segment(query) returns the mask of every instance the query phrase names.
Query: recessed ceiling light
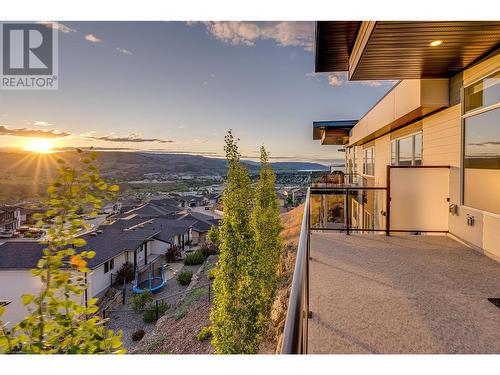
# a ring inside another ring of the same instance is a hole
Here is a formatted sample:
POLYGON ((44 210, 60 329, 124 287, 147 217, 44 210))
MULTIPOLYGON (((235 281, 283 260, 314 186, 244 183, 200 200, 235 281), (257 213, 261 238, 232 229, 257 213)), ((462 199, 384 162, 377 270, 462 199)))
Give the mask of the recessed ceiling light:
POLYGON ((436 41, 432 41, 430 44, 431 47, 433 47, 441 45, 444 42, 441 40, 434 40, 436 41))

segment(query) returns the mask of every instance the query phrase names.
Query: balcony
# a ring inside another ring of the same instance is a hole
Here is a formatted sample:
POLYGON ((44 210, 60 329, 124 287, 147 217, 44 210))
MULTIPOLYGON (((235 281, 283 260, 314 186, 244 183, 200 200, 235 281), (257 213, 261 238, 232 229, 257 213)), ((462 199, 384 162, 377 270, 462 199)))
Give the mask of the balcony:
POLYGON ((339 185, 328 187, 310 187, 306 200, 282 348, 283 353, 500 353, 500 310, 487 299, 497 297, 500 292, 500 264, 445 235, 414 235, 411 229, 393 231, 387 222, 353 223, 349 201, 366 195, 365 205, 372 205, 376 199, 383 200, 384 187, 379 198, 373 192, 372 199, 366 194, 373 189, 339 185))

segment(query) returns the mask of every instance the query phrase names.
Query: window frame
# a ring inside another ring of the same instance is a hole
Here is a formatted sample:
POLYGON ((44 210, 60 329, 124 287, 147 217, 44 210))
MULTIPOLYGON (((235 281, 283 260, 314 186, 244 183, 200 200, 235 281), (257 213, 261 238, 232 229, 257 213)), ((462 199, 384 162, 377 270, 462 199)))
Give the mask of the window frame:
POLYGON ((465 120, 471 117, 487 112, 500 108, 500 102, 484 107, 472 110, 466 113, 465 110, 465 92, 467 88, 483 80, 489 76, 500 73, 500 69, 495 69, 484 74, 468 83, 466 86, 462 86, 460 92, 461 120, 461 126, 460 133, 461 131, 460 152, 460 180, 459 197, 460 205, 468 209, 483 213, 487 213, 491 215, 500 216, 500 215, 483 209, 465 205, 465 131, 465 120))
POLYGON ((417 131, 391 140, 391 166, 399 166, 400 160, 400 153, 399 141, 404 139, 411 138, 412 144, 412 153, 411 166, 417 166, 416 161, 416 146, 415 137, 420 134, 421 138, 420 159, 420 165, 423 165, 423 130, 417 131), (392 153, 393 149, 393 145, 395 145, 396 162, 393 163, 392 153))
POLYGON ((363 149, 363 175, 365 176, 374 177, 375 175, 375 146, 370 146, 363 149), (367 161, 366 152, 371 149, 372 151, 371 160, 371 164, 373 167, 372 174, 367 173, 367 165, 368 165, 367 161))

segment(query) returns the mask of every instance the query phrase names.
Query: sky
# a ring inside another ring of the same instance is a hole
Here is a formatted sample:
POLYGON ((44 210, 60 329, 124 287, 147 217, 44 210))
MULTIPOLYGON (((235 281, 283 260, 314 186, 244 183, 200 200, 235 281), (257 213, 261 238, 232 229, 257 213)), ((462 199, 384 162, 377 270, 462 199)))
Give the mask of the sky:
POLYGON ((344 73, 314 74, 314 22, 59 22, 54 24, 58 30, 59 46, 59 90, 0 91, 0 147, 29 148, 32 143, 41 139, 56 148, 73 147, 93 147, 112 150, 194 153, 209 156, 223 156, 224 134, 231 128, 240 142, 240 152, 245 159, 258 157, 260 145, 264 144, 274 161, 310 161, 328 164, 343 157, 336 146, 322 146, 312 139, 312 122, 316 120, 360 119, 395 83, 386 81, 348 82, 344 73))

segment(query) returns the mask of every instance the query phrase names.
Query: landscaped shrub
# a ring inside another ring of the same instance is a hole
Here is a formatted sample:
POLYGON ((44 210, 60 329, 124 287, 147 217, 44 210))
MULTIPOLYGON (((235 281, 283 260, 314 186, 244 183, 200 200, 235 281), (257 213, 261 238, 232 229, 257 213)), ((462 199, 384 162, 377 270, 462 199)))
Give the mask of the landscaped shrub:
POLYGON ((197 339, 200 341, 205 341, 211 338, 212 336, 211 326, 206 326, 201 329, 197 335, 197 339))
POLYGON ((155 337, 153 341, 149 344, 147 348, 147 352, 150 353, 155 351, 160 348, 163 344, 165 342, 166 338, 166 337, 162 335, 161 336, 155 337))
POLYGON ((184 318, 187 314, 187 310, 186 309, 182 309, 178 311, 175 316, 175 320, 180 320, 184 318))
POLYGON ((208 242, 206 242, 202 244, 199 250, 203 254, 205 259, 209 257, 210 255, 214 255, 218 254, 218 248, 214 245, 208 242))
POLYGON ((152 292, 148 290, 145 290, 142 294, 138 294, 133 297, 132 302, 132 306, 133 310, 137 313, 143 310, 150 304, 154 301, 154 297, 152 292))
POLYGON ((145 311, 144 312, 143 317, 143 321, 146 323, 152 323, 156 322, 156 313, 154 309, 149 309, 145 311))
POLYGON ((128 282, 133 281, 135 276, 134 273, 134 268, 132 263, 130 262, 125 262, 119 270, 118 269, 117 275, 118 281, 119 279, 122 283, 124 280, 128 282))
POLYGON ((161 300, 158 304, 158 313, 157 315, 156 308, 156 303, 150 303, 147 305, 143 315, 143 319, 145 323, 152 323, 156 321, 161 317, 169 310, 170 306, 169 304, 161 300))
POLYGON ((139 341, 144 337, 145 333, 146 332, 142 329, 141 329, 134 332, 131 337, 133 341, 139 341))
POLYGON ((177 281, 182 285, 186 285, 190 284, 192 277, 193 273, 190 271, 186 271, 179 273, 177 277, 177 281))
POLYGON ((179 249, 176 245, 174 245, 170 247, 165 254, 165 259, 166 263, 172 263, 176 261, 181 255, 181 253, 179 249))
POLYGON ((197 265, 201 264, 205 261, 205 257, 203 253, 204 252, 198 251, 195 252, 186 256, 186 257, 184 260, 184 264, 187 265, 197 265))

